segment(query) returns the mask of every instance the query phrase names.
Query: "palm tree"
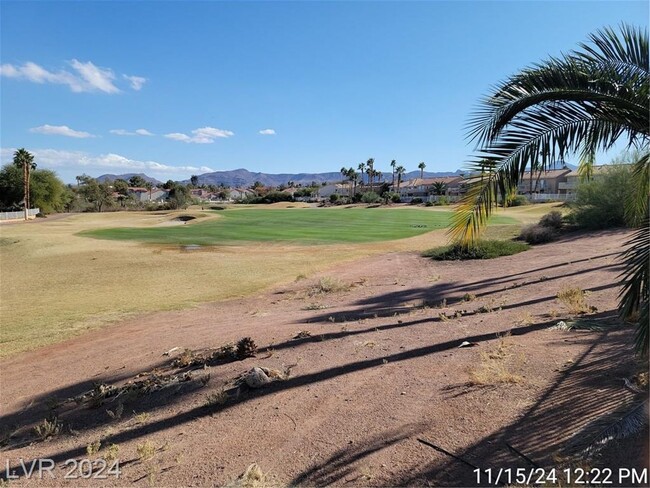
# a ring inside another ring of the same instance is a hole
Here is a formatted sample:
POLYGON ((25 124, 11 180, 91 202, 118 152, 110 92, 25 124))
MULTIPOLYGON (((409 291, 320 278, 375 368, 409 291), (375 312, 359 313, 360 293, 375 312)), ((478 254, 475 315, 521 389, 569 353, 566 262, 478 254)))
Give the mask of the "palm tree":
POLYGON ((400 165, 399 167, 398 165, 395 171, 397 175, 397 191, 399 194, 399 189, 403 173, 404 175, 406 171, 404 167, 400 165))
POLYGON ((440 181, 437 181, 433 183, 432 188, 435 194, 440 196, 445 194, 446 190, 447 190, 447 186, 444 182, 440 181))
POLYGON ((390 184, 394 185, 395 181, 395 168, 397 164, 396 160, 392 160, 390 164, 390 165, 392 168, 392 183, 390 184))
POLYGON ((361 164, 360 162, 357 169, 359 170, 361 177, 361 183, 363 186, 364 181, 363 179, 363 175, 365 171, 366 167, 365 163, 362 162, 361 164))
POLYGON ((548 169, 552 163, 568 154, 580 153, 580 168, 588 172, 594 163, 596 151, 610 149, 621 139, 640 153, 633 167, 635 186, 631 193, 626 211, 629 221, 639 227, 622 256, 624 262, 623 287, 620 297, 619 309, 623 317, 631 317, 638 312, 637 351, 648 353, 648 327, 650 319, 648 307, 648 260, 650 253, 648 218, 648 198, 650 182, 650 110, 649 102, 650 82, 648 31, 622 24, 619 32, 609 28, 590 34, 588 43, 580 44, 580 49, 525 69, 499 85, 470 119, 468 137, 477 143, 476 158, 470 167, 476 175, 454 217, 450 235, 467 246, 475 242, 497 202, 498 197, 516 186, 529 163, 540 171, 548 169))
POLYGON ((31 171, 36 169, 37 165, 33 162, 34 156, 23 148, 21 148, 14 152, 13 164, 17 167, 23 170, 24 208, 24 219, 28 221, 28 211, 30 207, 30 177, 31 171))
POLYGON ((341 167, 340 172, 342 176, 341 184, 343 184, 346 176, 347 176, 347 173, 348 169, 344 167, 341 167))
POLYGON ((426 166, 427 165, 423 162, 420 162, 418 165, 419 170, 420 168, 421 174, 421 179, 423 179, 423 172, 426 166))
POLYGON ((366 168, 369 180, 370 191, 372 191, 373 180, 374 172, 374 158, 371 158, 367 160, 366 164, 366 168))

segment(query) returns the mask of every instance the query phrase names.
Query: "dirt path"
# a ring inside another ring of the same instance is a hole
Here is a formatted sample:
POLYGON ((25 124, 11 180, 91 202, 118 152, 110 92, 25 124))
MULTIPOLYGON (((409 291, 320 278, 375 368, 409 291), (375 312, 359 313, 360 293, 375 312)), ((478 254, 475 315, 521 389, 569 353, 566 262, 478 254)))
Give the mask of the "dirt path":
MULTIPOLYGON (((106 485, 213 486, 231 481, 255 461, 278 483, 314 485, 475 485, 475 475, 470 468, 416 441, 426 439, 481 467, 531 467, 506 446, 506 441, 543 466, 552 466, 558 457, 578 452, 606 415, 639 402, 644 397, 626 388, 623 379, 632 377, 639 367, 630 360, 631 329, 622 327, 603 331, 563 331, 548 328, 572 315, 555 297, 560 289, 574 287, 587 291, 586 304, 598 308, 588 323, 607 323, 616 307, 618 265, 615 257, 628 234, 609 232, 554 243, 511 257, 479 262, 437 263, 410 253, 391 253, 340 266, 322 275, 345 289, 319 294, 319 276, 254 297, 204 305, 192 310, 150 314, 2 362, 2 428, 15 433, 0 455, 14 466, 19 458, 53 457, 59 466, 67 459, 87 457, 87 445, 101 439, 102 449, 117 444, 123 469, 121 478, 104 480, 106 485), (69 403, 56 409, 64 432, 45 442, 37 442, 29 428, 44 419, 55 402, 84 393, 97 382, 119 385, 157 367, 159 376, 173 371, 169 363, 179 354, 161 355, 173 348, 200 350, 216 347, 250 335, 259 347, 258 356, 194 371, 192 381, 133 399, 125 399, 121 419, 110 418, 119 402, 109 401, 92 411, 69 403), (259 390, 241 390, 223 403, 206 400, 255 365, 291 371, 288 379, 259 390), (463 340, 478 343, 477 347, 457 348, 463 340), (148 445, 155 451, 150 459, 142 456, 148 445)), ((610 452, 601 462, 641 467, 643 454, 620 456, 610 452)), ((637 453, 642 448, 642 435, 631 440, 637 453)), ((62 484, 60 469, 55 480, 38 484, 62 484)))

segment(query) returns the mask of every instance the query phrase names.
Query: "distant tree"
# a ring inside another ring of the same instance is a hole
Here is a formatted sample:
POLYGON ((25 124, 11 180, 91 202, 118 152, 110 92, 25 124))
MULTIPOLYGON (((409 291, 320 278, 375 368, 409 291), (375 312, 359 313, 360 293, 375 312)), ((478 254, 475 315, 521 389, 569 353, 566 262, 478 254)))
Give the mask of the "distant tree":
POLYGON ((163 188, 166 190, 170 190, 176 186, 176 182, 175 182, 172 180, 167 180, 167 182, 162 185, 162 189, 163 188))
MULTIPOLYGON (((65 210, 73 195, 70 189, 50 170, 37 169, 32 172, 30 180, 30 193, 32 205, 43 213, 60 212, 65 210)), ((0 169, 0 208, 9 209, 19 208, 19 203, 24 196, 22 169, 12 164, 7 164, 0 169)))
POLYGON ((363 163, 359 163, 357 170, 358 169, 360 173, 361 184, 363 185, 364 183, 363 175, 364 175, 366 168, 366 167, 365 163, 361 162, 363 163))
POLYGON ((340 170, 340 172, 342 176, 341 184, 343 184, 345 179, 347 175, 347 168, 343 167, 340 170))
POLYGON ((427 165, 423 162, 420 162, 418 165, 418 167, 421 171, 421 179, 423 179, 423 173, 426 166, 427 165))
POLYGON ((196 175, 191 175, 190 181, 192 186, 195 187, 197 187, 199 183, 199 177, 196 175))
POLYGON ((149 193, 149 201, 153 200, 152 199, 152 193, 153 185, 151 182, 147 181, 146 180, 143 186, 143 187, 147 189, 149 193))
POLYGON ((129 180, 129 182, 130 186, 135 187, 145 187, 146 181, 144 178, 139 175, 133 175, 129 180))
POLYGON ((28 210, 30 207, 30 174, 32 170, 36 169, 36 165, 33 160, 35 157, 23 148, 17 150, 14 154, 13 164, 17 167, 21 169, 23 173, 24 215, 26 221, 28 218, 28 210))
POLYGON ((179 184, 175 184, 169 191, 169 204, 171 208, 175 209, 186 208, 189 204, 191 197, 190 191, 185 185, 179 184))
POLYGON ((390 184, 394 185, 395 181, 395 169, 397 164, 396 160, 392 160, 390 164, 390 165, 392 168, 392 183, 390 184))
POLYGON ((78 192, 86 201, 94 206, 95 211, 100 212, 108 206, 115 202, 112 195, 113 191, 108 181, 104 181, 103 183, 98 183, 97 180, 86 175, 82 175, 82 186, 78 188, 78 192))
POLYGON ((369 181, 368 181, 371 191, 372 191, 373 180, 374 174, 374 158, 369 158, 366 163, 366 169, 368 176, 369 181))
POLYGON ((432 186, 433 190, 436 195, 443 195, 446 193, 447 189, 447 185, 443 182, 437 181, 438 182, 434 182, 432 186))
POLYGON ((31 201, 34 207, 39 208, 40 212, 46 214, 56 212, 63 212, 74 197, 72 193, 53 171, 45 169, 41 169, 33 172, 30 185, 31 201))
POLYGON ((395 171, 397 175, 397 191, 399 194, 399 190, 402 179, 402 174, 403 176, 406 172, 406 171, 404 167, 400 165, 400 166, 397 167, 395 171))
POLYGON ((113 187, 114 191, 124 196, 128 194, 128 183, 126 180, 120 179, 116 179, 113 183, 113 187))

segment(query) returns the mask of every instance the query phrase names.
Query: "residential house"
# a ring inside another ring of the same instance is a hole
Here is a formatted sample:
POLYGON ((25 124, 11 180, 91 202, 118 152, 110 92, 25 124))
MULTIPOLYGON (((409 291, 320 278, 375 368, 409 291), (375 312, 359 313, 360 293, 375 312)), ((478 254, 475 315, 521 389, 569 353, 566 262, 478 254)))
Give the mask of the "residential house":
POLYGON ((560 169, 540 172, 535 172, 531 173, 530 171, 525 172, 517 187, 517 192, 521 194, 533 194, 537 193, 554 194, 560 193, 560 184, 567 182, 567 175, 571 173, 571 169, 560 169))
MULTIPOLYGON (((435 201, 440 195, 436 195, 435 186, 440 183, 445 184, 445 196, 458 196, 461 192, 461 186, 463 178, 459 176, 452 176, 448 177, 426 178, 415 178, 401 183, 399 187, 400 200, 408 202, 414 198, 420 198, 424 201, 435 201)), ((395 184, 394 190, 397 191, 397 184, 395 184)))
MULTIPOLYGON (((570 195, 575 194, 577 187, 584 177, 579 174, 578 170, 574 170, 566 175, 566 180, 559 184, 558 192, 561 193, 570 195)), ((591 178, 598 178, 605 174, 611 166, 607 165, 597 165, 592 168, 591 178)))

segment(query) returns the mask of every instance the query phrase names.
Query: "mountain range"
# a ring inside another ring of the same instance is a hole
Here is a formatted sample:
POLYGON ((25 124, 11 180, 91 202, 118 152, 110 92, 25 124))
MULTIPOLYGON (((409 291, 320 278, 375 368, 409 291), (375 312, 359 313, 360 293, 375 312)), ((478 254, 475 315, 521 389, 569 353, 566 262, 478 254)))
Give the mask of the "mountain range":
MULTIPOLYGON (((251 172, 243 168, 229 171, 217 171, 198 175, 198 185, 218 185, 222 184, 226 186, 243 188, 250 187, 257 181, 266 186, 277 186, 291 182, 305 186, 312 183, 321 184, 327 182, 340 182, 342 178, 341 172, 309 173, 289 173, 273 174, 258 172, 251 172)), ((162 182, 143 173, 128 173, 119 175, 111 174, 103 174, 96 179, 101 182, 108 180, 123 179, 127 181, 132 177, 137 175, 154 185, 161 185, 162 182)), ((464 171, 459 170, 452 172, 424 172, 423 177, 430 178, 460 175, 464 171)), ((420 177, 421 173, 418 169, 407 173, 402 176, 402 181, 420 177)), ((382 175, 382 181, 392 182, 392 173, 385 171, 382 175)), ((179 181, 185 184, 190 183, 190 179, 179 181)), ((567 164, 568 169, 576 169, 573 165, 567 164)))
MULTIPOLYGON (((327 182, 340 182, 342 177, 340 172, 313 173, 291 173, 273 174, 258 172, 251 172, 245 169, 238 169, 227 171, 219 171, 198 175, 198 185, 223 185, 231 187, 250 187, 257 181, 267 186, 278 186, 292 181, 297 185, 309 185, 313 182, 320 184, 327 182)), ((105 174, 96 178, 99 182, 123 179, 127 181, 132 177, 136 175, 155 185, 159 185, 163 183, 143 173, 129 173, 125 174, 105 174)), ((424 177, 429 178, 447 176, 453 176, 461 172, 460 170, 455 172, 424 172, 424 177)), ((402 182, 420 176, 420 171, 413 171, 402 175, 402 182)), ((392 181, 392 173, 382 173, 382 181, 392 181)), ((180 181, 182 183, 190 183, 189 179, 180 181)))

